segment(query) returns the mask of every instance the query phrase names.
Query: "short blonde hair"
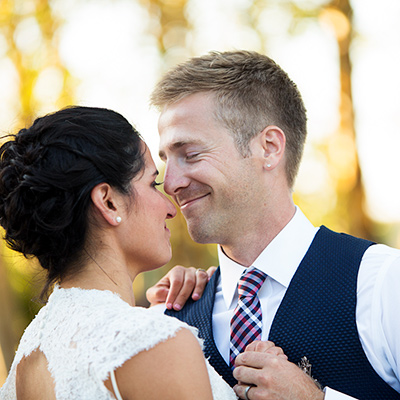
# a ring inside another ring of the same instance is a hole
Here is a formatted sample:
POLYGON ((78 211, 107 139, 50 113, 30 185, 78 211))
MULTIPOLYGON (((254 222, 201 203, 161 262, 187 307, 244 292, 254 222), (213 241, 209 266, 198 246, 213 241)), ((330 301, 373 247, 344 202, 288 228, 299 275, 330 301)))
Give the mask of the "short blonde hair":
POLYGON ((275 125, 281 128, 286 136, 286 175, 289 186, 293 186, 302 155, 307 132, 306 123, 306 112, 301 95, 295 84, 281 68, 273 60, 266 56, 255 52, 247 51, 231 51, 229 52, 211 52, 203 56, 192 58, 168 71, 155 88, 151 96, 151 104, 160 109, 177 102, 187 96, 201 92, 211 92, 214 96, 215 106, 215 116, 233 135, 237 149, 245 157, 249 155, 249 142, 268 125, 275 125))

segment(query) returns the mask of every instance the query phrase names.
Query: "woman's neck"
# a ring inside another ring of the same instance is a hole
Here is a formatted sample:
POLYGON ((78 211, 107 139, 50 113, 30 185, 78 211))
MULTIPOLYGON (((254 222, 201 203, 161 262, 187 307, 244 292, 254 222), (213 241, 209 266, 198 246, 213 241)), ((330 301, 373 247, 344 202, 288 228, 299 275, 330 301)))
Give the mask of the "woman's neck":
POLYGON ((134 307, 135 302, 132 284, 135 277, 130 274, 126 265, 118 261, 118 258, 111 258, 105 254, 93 256, 88 253, 88 259, 84 266, 79 271, 72 274, 61 281, 59 285, 62 288, 78 287, 84 289, 108 290, 120 295, 123 300, 134 307))

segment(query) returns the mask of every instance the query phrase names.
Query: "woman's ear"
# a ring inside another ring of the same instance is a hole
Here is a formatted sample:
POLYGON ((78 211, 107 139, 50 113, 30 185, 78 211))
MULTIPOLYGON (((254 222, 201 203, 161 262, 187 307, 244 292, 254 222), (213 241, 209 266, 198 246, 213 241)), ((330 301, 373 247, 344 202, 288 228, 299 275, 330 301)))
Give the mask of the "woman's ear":
POLYGON ((116 192, 109 184, 105 183, 100 183, 93 188, 91 192, 91 198, 95 208, 98 210, 103 217, 110 225, 117 226, 121 222, 121 218, 118 212, 118 206, 116 201, 118 196, 116 192))
POLYGON ((260 132, 261 145, 263 149, 264 167, 265 169, 269 170, 273 169, 278 166, 283 158, 285 151, 286 141, 286 137, 283 131, 279 127, 275 126, 268 126, 260 132))

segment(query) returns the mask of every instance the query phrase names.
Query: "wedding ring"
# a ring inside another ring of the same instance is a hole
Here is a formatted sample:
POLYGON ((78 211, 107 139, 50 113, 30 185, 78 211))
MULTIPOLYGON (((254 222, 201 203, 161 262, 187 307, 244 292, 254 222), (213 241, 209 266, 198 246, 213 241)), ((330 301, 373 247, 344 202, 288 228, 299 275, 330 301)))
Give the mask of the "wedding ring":
POLYGON ((201 268, 199 268, 196 270, 196 274, 199 272, 205 272, 207 275, 207 271, 201 268))
POLYGON ((251 388, 254 386, 250 385, 245 389, 244 396, 245 396, 245 400, 250 400, 248 396, 248 393, 250 389, 251 388))

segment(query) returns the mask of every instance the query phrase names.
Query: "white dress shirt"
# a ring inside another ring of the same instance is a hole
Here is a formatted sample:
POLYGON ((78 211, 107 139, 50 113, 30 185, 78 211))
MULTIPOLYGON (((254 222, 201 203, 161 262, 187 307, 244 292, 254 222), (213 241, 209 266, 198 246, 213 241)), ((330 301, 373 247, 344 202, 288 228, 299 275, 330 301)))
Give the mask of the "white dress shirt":
MULTIPOLYGON (((370 363, 381 378, 400 393, 400 250, 379 244, 368 248, 362 259, 358 276, 356 322, 363 348, 370 363)), ((315 228, 297 207, 294 217, 263 251, 255 261, 252 266, 266 273, 268 277, 258 293, 262 309, 263 323, 262 340, 267 340, 273 320, 292 278, 319 228, 315 228)), ((216 346, 228 365, 229 363, 230 322, 238 300, 237 283, 245 267, 229 259, 219 246, 218 252, 221 275, 217 288, 213 313, 213 333, 216 346)), ((325 388, 325 400, 343 400, 352 398, 329 388, 325 388)))

